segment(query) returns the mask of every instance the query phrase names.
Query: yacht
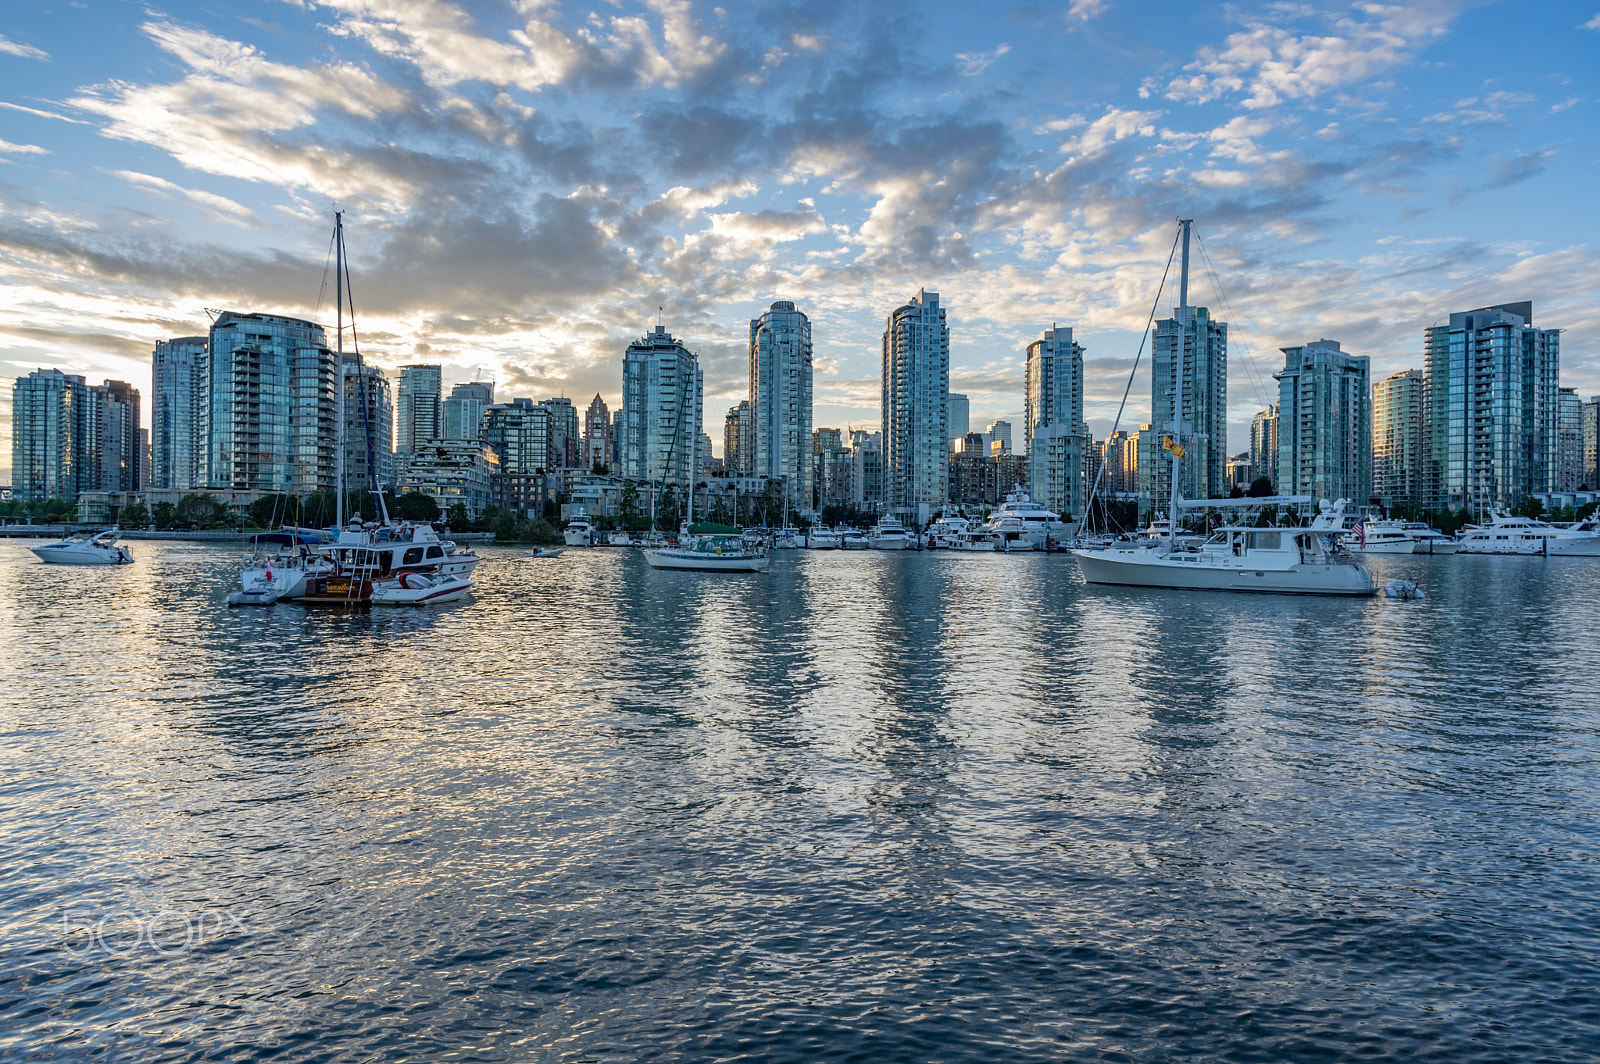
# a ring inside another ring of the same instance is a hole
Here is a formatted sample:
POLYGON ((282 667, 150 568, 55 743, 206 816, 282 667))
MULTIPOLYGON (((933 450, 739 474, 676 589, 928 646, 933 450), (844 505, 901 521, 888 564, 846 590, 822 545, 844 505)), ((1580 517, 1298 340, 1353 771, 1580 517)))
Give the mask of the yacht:
POLYGON ((127 548, 117 543, 118 530, 112 529, 96 533, 91 530, 86 530, 69 535, 59 542, 29 549, 45 563, 65 565, 118 565, 131 564, 134 559, 127 548))
POLYGON ((612 531, 607 534, 604 540, 604 544, 608 546, 617 546, 626 547, 632 545, 629 535, 626 531, 618 529, 612 531))
POLYGON ((585 516, 579 515, 572 517, 563 530, 563 534, 565 545, 573 547, 582 546, 586 547, 593 545, 595 534, 593 527, 585 516))
POLYGON ((868 536, 868 544, 873 550, 903 550, 914 546, 912 536, 904 526, 893 517, 885 514, 868 536))
POLYGON ((819 525, 811 528, 807 531, 804 544, 807 549, 825 550, 838 549, 841 545, 841 537, 838 532, 819 525))
POLYGON ((1447 555, 1457 553, 1460 545, 1456 539, 1421 522, 1404 522, 1403 527, 1410 535, 1414 544, 1414 553, 1447 555))
POLYGON ((1048 550, 1050 541, 1060 541, 1070 537, 1074 530, 1069 524, 1064 524, 1059 515, 1033 500, 1027 491, 1018 483, 989 518, 990 530, 1002 534, 1007 550, 1048 550))
POLYGON ((957 510, 947 507, 934 522, 930 524, 924 535, 927 549, 950 549, 955 538, 969 532, 970 522, 957 510))
POLYGON ((868 534, 856 529, 845 529, 840 534, 840 548, 844 550, 863 550, 870 549, 871 545, 868 534))
POLYGON ((947 548, 959 552, 994 552, 1000 548, 998 539, 991 533, 980 529, 968 529, 956 533, 947 537, 947 548))
POLYGON ((652 568, 722 572, 765 572, 769 563, 766 551, 762 546, 745 544, 741 534, 736 532, 680 535, 679 546, 648 549, 644 553, 648 563, 652 568))
POLYGON ((1353 527, 1344 533, 1342 541, 1346 549, 1365 554, 1411 554, 1416 552, 1416 541, 1400 520, 1374 520, 1353 527))
POLYGON ((1549 556, 1600 556, 1600 532, 1563 528, 1532 518, 1509 515, 1503 511, 1492 510, 1490 525, 1467 525, 1459 536, 1459 552, 1463 554, 1533 554, 1549 556))
POLYGON ((776 549, 796 549, 802 547, 803 535, 799 529, 794 527, 783 527, 773 531, 771 546, 776 549))
MULTIPOLYGON (((1226 526, 1196 549, 1180 542, 1140 540, 1098 549, 1073 550, 1087 582, 1179 589, 1369 596, 1378 590, 1369 572, 1339 542, 1346 500, 1331 505, 1325 502, 1309 528, 1259 527, 1240 524, 1226 526)), ((1179 505, 1190 507, 1221 507, 1229 503, 1259 503, 1255 500, 1207 499, 1179 505)))
POLYGON ((299 593, 285 598, 308 604, 337 605, 366 604, 415 604, 452 601, 465 595, 475 583, 467 576, 480 560, 470 552, 450 552, 429 523, 369 529, 357 526, 343 530, 335 542, 318 547, 319 553, 333 564, 329 571, 308 574, 299 593))

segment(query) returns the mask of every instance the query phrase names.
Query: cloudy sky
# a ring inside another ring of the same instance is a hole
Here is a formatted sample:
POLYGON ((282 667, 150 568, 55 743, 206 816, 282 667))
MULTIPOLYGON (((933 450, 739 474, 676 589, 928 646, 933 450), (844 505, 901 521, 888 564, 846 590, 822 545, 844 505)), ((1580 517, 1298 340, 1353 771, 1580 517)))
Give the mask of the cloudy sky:
MULTIPOLYGON (((1230 323, 1232 449, 1244 448, 1249 416, 1273 396, 1278 347, 1327 336, 1373 359, 1374 375, 1420 363, 1421 329, 1457 309, 1532 298, 1538 325, 1563 327, 1563 382, 1600 394, 1600 258, 1595 249, 1600 1, 1163 4, 1094 0, 993 6, 920 2, 702 3, 683 0, 253 0, 156 6, 124 0, 47 0, 0 15, 0 377, 46 366, 149 386, 149 350, 159 338, 205 332, 207 307, 331 317, 324 282, 332 208, 345 208, 363 350, 376 363, 443 362, 446 383, 491 375, 504 395, 618 398, 621 351, 657 314, 705 360, 708 429, 720 448, 722 413, 745 392, 747 320, 774 299, 792 299, 812 317, 817 358, 816 425, 876 425, 879 339, 884 316, 922 287, 941 292, 952 330, 952 389, 971 394, 974 422, 1021 417, 1024 344, 1058 322, 1087 346, 1091 427, 1108 430, 1157 292, 1177 216, 1193 216, 1200 237, 1191 295, 1230 323)), ((1148 420, 1148 382, 1138 380, 1123 423, 1148 420)), ((9 387, 0 391, 0 464, 9 464, 9 387)))

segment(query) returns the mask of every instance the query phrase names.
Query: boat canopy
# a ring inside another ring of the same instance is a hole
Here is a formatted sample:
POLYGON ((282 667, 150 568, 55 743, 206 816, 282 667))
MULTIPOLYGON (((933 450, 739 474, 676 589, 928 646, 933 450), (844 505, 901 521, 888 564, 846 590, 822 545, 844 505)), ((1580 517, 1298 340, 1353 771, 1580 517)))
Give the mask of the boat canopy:
POLYGON ((1179 499, 1178 506, 1184 509, 1239 509, 1277 505, 1304 505, 1313 502, 1314 498, 1308 495, 1196 499, 1179 499))
POLYGON ((321 538, 315 535, 307 533, 280 532, 254 534, 251 538, 251 542, 256 545, 267 544, 292 545, 314 545, 322 542, 321 538))
POLYGON ((690 534, 699 536, 714 535, 739 535, 742 531, 734 526, 713 522, 699 522, 690 526, 688 530, 690 534))

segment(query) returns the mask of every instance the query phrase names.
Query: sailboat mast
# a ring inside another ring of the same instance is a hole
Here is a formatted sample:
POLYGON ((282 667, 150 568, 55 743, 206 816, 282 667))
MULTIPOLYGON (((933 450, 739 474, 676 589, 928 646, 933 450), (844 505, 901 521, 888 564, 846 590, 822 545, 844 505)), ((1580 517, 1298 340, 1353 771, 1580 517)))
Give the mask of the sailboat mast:
POLYGON ((691 396, 690 408, 691 414, 689 465, 688 527, 692 527, 694 520, 694 496, 696 479, 697 455, 697 447, 700 428, 698 416, 700 396, 696 379, 697 364, 691 364, 688 390, 691 396))
POLYGON ((1190 254, 1190 235, 1192 219, 1179 219, 1182 230, 1182 255, 1180 281, 1180 299, 1177 322, 1179 329, 1175 354, 1175 393, 1171 485, 1169 512, 1169 549, 1175 546, 1177 538, 1180 456, 1183 447, 1184 379, 1184 362, 1187 344, 1189 315, 1188 298, 1188 281, 1190 254))
POLYGON ((344 249, 342 223, 342 211, 335 211, 336 287, 336 456, 336 530, 342 530, 344 525, 344 508, 345 394, 342 338, 343 284, 344 274, 343 269, 344 249))

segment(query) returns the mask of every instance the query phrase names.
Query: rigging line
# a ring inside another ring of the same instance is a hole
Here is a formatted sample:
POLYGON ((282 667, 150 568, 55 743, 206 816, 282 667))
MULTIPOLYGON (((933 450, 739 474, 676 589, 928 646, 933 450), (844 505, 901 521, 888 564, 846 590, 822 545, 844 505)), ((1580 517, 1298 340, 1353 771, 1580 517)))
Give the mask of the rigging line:
MULTIPOLYGON (((1118 429, 1138 366, 1165 288, 1171 265, 1181 238, 1182 229, 1181 224, 1174 239, 1152 307, 1124 392, 1117 414, 1107 440, 1114 436, 1118 429)), ((1092 519, 1092 505, 1105 471, 1105 462, 1103 456, 1100 462, 1086 502, 1086 520, 1092 519)), ((1176 412, 1178 423, 1181 430, 1182 410, 1176 412)))
POLYGON ((312 317, 317 317, 325 297, 328 284, 329 262, 334 256, 335 250, 335 235, 330 235, 329 247, 325 261, 321 284, 313 310, 312 317))
MULTIPOLYGON (((1254 364, 1255 360, 1250 351, 1250 345, 1240 343, 1246 377, 1252 387, 1258 404, 1264 408, 1270 405, 1264 398, 1266 394, 1264 380, 1256 371, 1254 364)), ((1196 241, 1208 274, 1230 320, 1234 320, 1236 315, 1224 290, 1200 235, 1196 232, 1196 241)))

